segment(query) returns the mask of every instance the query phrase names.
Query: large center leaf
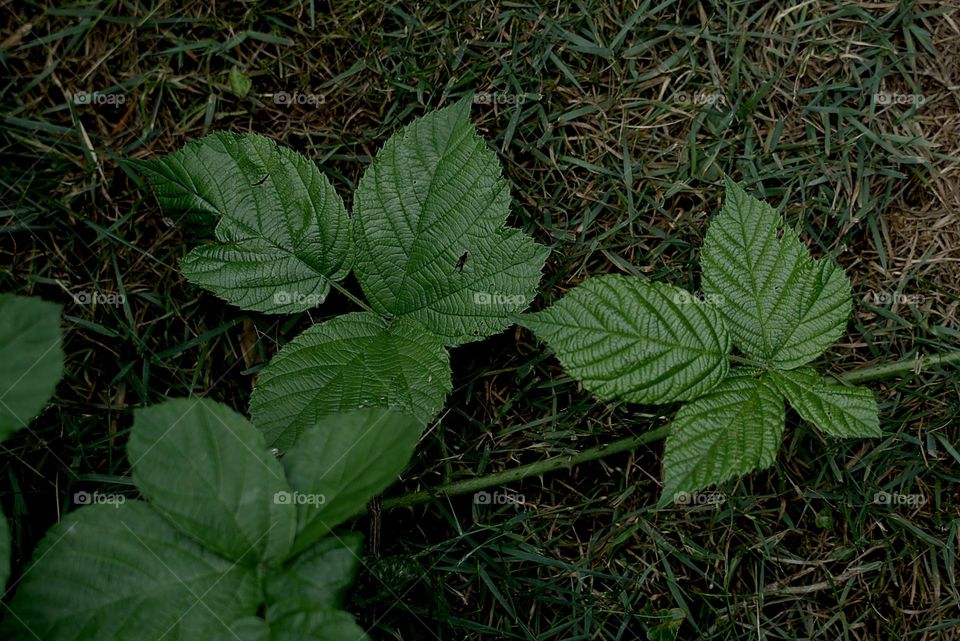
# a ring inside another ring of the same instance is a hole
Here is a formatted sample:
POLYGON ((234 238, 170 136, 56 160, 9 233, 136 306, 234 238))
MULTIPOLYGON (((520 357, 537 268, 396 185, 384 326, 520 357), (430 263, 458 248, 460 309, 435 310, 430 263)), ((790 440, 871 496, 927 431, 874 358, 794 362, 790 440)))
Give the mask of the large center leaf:
POLYGON ((531 329, 553 348, 565 370, 582 382, 585 388, 606 400, 620 399, 640 403, 663 403, 694 398, 706 392, 723 379, 728 370, 729 336, 715 309, 679 288, 634 277, 607 275, 586 280, 545 311, 521 316, 518 323, 531 329))
POLYGON ((351 265, 350 226, 344 205, 328 180, 311 160, 260 135, 219 132, 188 143, 183 149, 161 159, 134 162, 147 176, 164 208, 185 211, 219 221, 215 231, 217 243, 198 246, 180 261, 183 272, 189 280, 242 309, 272 313, 294 313, 313 307, 325 300, 332 282, 346 277, 351 265))
POLYGON ((494 152, 488 148, 469 120, 470 96, 454 104, 422 117, 390 138, 362 177, 355 194, 354 217, 357 257, 355 272, 373 308, 382 314, 412 318, 443 338, 448 346, 479 339, 506 328, 513 313, 525 309, 534 296, 548 251, 515 228, 504 228, 510 205, 510 194, 494 152))
POLYGON ((783 368, 797 367, 815 358, 836 341, 843 332, 851 309, 850 284, 841 268, 829 259, 814 260, 791 228, 785 227, 779 214, 769 205, 746 194, 738 185, 727 178, 725 202, 722 211, 711 223, 705 239, 701 257, 703 291, 723 298, 720 310, 737 346, 752 358, 783 368))
POLYGON ((262 371, 251 398, 250 409, 254 425, 265 432, 267 444, 285 449, 293 445, 302 433, 317 424, 321 416, 366 406, 393 407, 406 411, 426 423, 438 413, 452 387, 449 357, 440 339, 412 320, 400 318, 390 322, 370 313, 362 312, 344 315, 313 326, 298 336, 281 350, 262 371))

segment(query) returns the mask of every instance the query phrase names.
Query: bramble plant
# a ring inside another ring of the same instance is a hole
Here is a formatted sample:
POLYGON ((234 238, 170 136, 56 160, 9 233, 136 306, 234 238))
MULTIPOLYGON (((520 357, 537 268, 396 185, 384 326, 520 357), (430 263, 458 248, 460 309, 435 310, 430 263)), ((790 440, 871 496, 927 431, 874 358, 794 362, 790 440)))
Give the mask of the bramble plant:
POLYGON ((368 500, 388 486, 407 464, 424 425, 414 417, 378 407, 327 416, 279 461, 265 445, 263 435, 241 415, 216 401, 178 398, 136 411, 127 449, 134 480, 147 501, 119 501, 81 507, 52 528, 37 547, 32 565, 25 571, 2 628, 2 639, 51 641, 171 639, 314 640, 367 639, 365 633, 342 608, 345 590, 352 584, 359 561, 361 536, 335 533, 334 528, 364 509, 368 500))
POLYGON ((323 302, 333 286, 367 309, 314 325, 286 345, 261 372, 249 404, 253 423, 265 433, 269 445, 287 449, 325 414, 369 405, 397 407, 427 422, 439 413, 452 386, 447 348, 476 340, 504 330, 535 296, 548 250, 517 229, 505 227, 511 200, 498 161, 469 120, 471 95, 454 104, 424 116, 390 137, 358 182, 351 217, 330 183, 312 161, 259 135, 220 132, 192 142, 166 158, 132 163, 147 176, 164 209, 185 213, 189 221, 216 222, 215 242, 194 248, 180 263, 187 279, 242 309, 274 314, 302 312, 323 302), (339 284, 352 269, 369 304, 355 299, 339 284))
MULTIPOLYGON (((9 438, 25 426, 41 412, 52 396, 63 374, 64 356, 60 324, 61 306, 38 299, 0 293, 0 362, 3 366, 0 370, 0 442, 9 438)), ((0 592, 3 592, 9 575, 11 546, 9 529, 5 518, 0 511, 0 592)))
POLYGON ((771 206, 747 194, 727 178, 724 207, 709 225, 701 255, 703 296, 696 296, 679 287, 635 277, 608 275, 587 279, 545 311, 520 316, 517 323, 530 329, 553 348, 563 368, 601 399, 653 404, 685 401, 669 428, 664 451, 664 485, 659 505, 668 505, 679 493, 690 492, 772 465, 782 439, 785 421, 785 398, 801 417, 828 435, 842 437, 880 437, 877 402, 871 390, 826 381, 809 364, 843 335, 851 308, 851 286, 841 267, 829 258, 814 260, 797 235, 771 206), (731 346, 738 347, 744 357, 730 357, 731 346), (731 358, 745 366, 731 369, 731 358))

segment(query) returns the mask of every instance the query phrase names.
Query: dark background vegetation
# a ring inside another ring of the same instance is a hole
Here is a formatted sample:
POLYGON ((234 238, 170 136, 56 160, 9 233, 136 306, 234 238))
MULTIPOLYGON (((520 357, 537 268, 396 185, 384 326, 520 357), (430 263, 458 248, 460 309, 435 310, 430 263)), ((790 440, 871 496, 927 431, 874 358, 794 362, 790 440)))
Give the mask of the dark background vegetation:
MULTIPOLYGON (((67 373, 49 410, 0 449, 0 503, 13 524, 15 574, 47 528, 73 508, 72 494, 81 489, 133 493, 124 448, 133 408, 184 395, 210 396, 244 412, 257 371, 273 352, 308 325, 351 308, 344 295, 301 317, 269 317, 244 313, 185 283, 175 266, 197 238, 171 222, 118 159, 159 157, 208 132, 225 128, 263 133, 314 158, 349 204, 357 180, 386 137, 411 119, 473 90, 495 95, 473 109, 473 120, 499 155, 514 198, 511 222, 553 248, 535 307, 547 305, 585 277, 605 273, 639 274, 696 289, 698 253, 707 223, 720 204, 724 171, 781 209, 817 256, 833 255, 851 275, 856 298, 848 334, 816 365, 835 372, 956 348, 960 337, 960 11, 949 3, 808 1, 375 3, 131 2, 0 2, 0 289, 63 303, 67 373), (320 104, 278 105, 273 96, 282 91, 321 95, 320 104), (73 296, 91 292, 124 295, 122 305, 76 303, 73 296), (247 97, 235 96, 227 75, 234 67, 253 82, 247 97), (876 101, 877 93, 923 97, 922 104, 876 101), (75 96, 92 92, 123 97, 83 105, 75 96)), ((960 639, 958 429, 960 374, 937 369, 869 384, 879 395, 883 440, 829 440, 789 414, 786 438, 775 467, 721 487, 728 499, 721 507, 657 509, 662 443, 501 489, 523 493, 525 506, 474 506, 469 495, 382 513, 378 524, 363 518, 354 527, 380 529, 380 544, 369 548, 351 608, 377 639, 960 639), (874 506, 878 490, 923 495, 922 506, 874 506)), ((515 329, 453 352, 455 391, 392 495, 566 453, 665 424, 676 408, 599 403, 565 376, 547 350, 527 331, 515 329)))

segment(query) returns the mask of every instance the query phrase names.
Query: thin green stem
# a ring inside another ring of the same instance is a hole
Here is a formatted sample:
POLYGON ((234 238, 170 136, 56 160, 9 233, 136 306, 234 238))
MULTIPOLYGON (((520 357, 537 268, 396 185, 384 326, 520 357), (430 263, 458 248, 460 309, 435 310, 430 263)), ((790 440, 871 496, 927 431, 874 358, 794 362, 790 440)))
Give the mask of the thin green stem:
MULTIPOLYGON (((670 426, 664 426, 639 435, 621 439, 608 444, 594 447, 572 456, 558 456, 479 477, 445 484, 434 488, 387 499, 382 502, 383 508, 406 507, 427 502, 433 498, 466 494, 563 469, 581 463, 632 450, 642 445, 654 442, 666 437, 670 426)), ((850 383, 856 383, 909 373, 913 371, 918 372, 941 366, 960 365, 960 351, 954 351, 864 368, 840 374, 839 378, 850 383)))
POLYGON ((364 301, 355 296, 339 283, 331 280, 330 282, 333 288, 345 296, 354 303, 364 309, 365 311, 373 313, 373 309, 364 301))
POLYGON ((853 384, 905 374, 912 372, 919 373, 923 371, 928 371, 936 367, 955 365, 960 365, 960 351, 954 351, 924 356, 919 354, 914 358, 859 369, 846 372, 839 375, 840 379, 853 384))
POLYGON ((509 483, 533 476, 537 476, 581 463, 597 459, 613 454, 635 449, 641 445, 665 438, 667 433, 667 427, 662 427, 629 437, 591 448, 572 456, 557 456, 533 463, 512 468, 484 476, 446 484, 431 490, 422 491, 383 500, 382 507, 387 508, 409 506, 426 502, 435 497, 459 495, 473 492, 486 488, 509 483))

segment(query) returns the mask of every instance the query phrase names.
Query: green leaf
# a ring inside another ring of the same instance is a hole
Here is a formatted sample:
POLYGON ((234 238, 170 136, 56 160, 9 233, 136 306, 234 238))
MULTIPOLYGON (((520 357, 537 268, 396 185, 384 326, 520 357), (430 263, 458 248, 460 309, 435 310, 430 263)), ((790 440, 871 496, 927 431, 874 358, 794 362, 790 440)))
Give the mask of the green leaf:
POLYGON ((0 512, 0 595, 6 592, 5 588, 10 572, 11 544, 9 526, 2 512, 0 512))
POLYGON ((344 315, 310 327, 282 349, 262 371, 252 395, 250 409, 254 425, 264 431, 268 445, 286 449, 325 415, 367 406, 394 407, 412 414, 426 424, 442 409, 446 396, 452 389, 449 357, 441 341, 416 322, 403 318, 390 322, 370 313, 362 312, 344 315))
POLYGON ((164 209, 190 212, 197 217, 219 220, 215 231, 216 243, 199 246, 180 261, 187 279, 242 309, 270 313, 293 313, 305 310, 324 302, 332 281, 342 280, 349 271, 352 259, 349 221, 342 201, 329 182, 311 160, 260 135, 219 132, 191 142, 181 150, 159 160, 133 162, 147 175, 164 209))
POLYGON ((827 383, 814 369, 806 367, 789 371, 772 371, 773 382, 802 418, 827 434, 839 437, 881 437, 882 433, 879 426, 879 411, 874 393, 866 388, 827 383))
POLYGON ((368 408, 322 418, 315 428, 303 434, 295 448, 285 455, 282 462, 291 488, 303 498, 298 500, 295 494, 288 498, 288 507, 297 511, 298 531, 292 554, 296 554, 326 535, 338 524, 362 511, 369 500, 394 482, 409 461, 423 428, 423 422, 411 416, 382 408, 368 408))
POLYGON ((265 591, 268 603, 281 602, 295 597, 301 598, 317 607, 333 609, 342 607, 345 593, 354 580, 359 566, 363 538, 359 534, 348 533, 324 538, 293 559, 282 572, 268 576, 265 585, 265 591))
POLYGON ((239 67, 232 67, 229 72, 229 83, 231 92, 236 96, 240 98, 245 98, 249 93, 252 86, 252 81, 239 67))
POLYGON ((50 529, 39 545, 9 607, 0 639, 20 641, 87 641, 91 640, 138 641, 161 638, 165 641, 194 641, 219 636, 227 622, 255 613, 260 597, 256 571, 233 563, 201 548, 176 530, 142 501, 129 501, 119 506, 100 505, 81 508, 50 529))
POLYGON ((286 557, 295 533, 296 521, 289 509, 274 503, 276 493, 290 491, 280 464, 264 445, 262 434, 243 417, 225 406, 206 399, 174 399, 135 412, 128 449, 134 480, 151 505, 169 519, 175 526, 213 551, 234 561, 255 565, 259 560, 278 561, 286 557))
POLYGON ((271 641, 370 641, 364 630, 357 625, 349 613, 343 611, 318 609, 316 610, 303 610, 281 614, 270 621, 271 641))
POLYGON ((412 318, 443 338, 447 345, 462 344, 498 332, 509 326, 513 314, 526 308, 534 297, 549 250, 516 229, 503 227, 509 213, 511 198, 496 156, 476 131, 469 119, 471 100, 469 96, 454 104, 422 117, 391 137, 365 172, 356 190, 354 208, 354 233, 357 243, 356 275, 374 310, 382 314, 412 318))
POLYGON ((0 441, 6 440, 39 414, 50 399, 63 373, 64 356, 60 323, 61 306, 34 298, 2 294, 0 298, 0 404, 0 441))
POLYGON ((621 399, 639 403, 662 403, 695 398, 707 392, 727 375, 730 341, 723 323, 712 305, 701 301, 679 288, 660 283, 652 283, 638 277, 607 275, 586 280, 545 311, 521 316, 518 323, 532 330, 552 347, 564 369, 581 382, 585 388, 605 400, 621 399))
POLYGON ((340 610, 299 607, 291 611, 284 607, 273 606, 268 612, 269 623, 258 617, 246 617, 235 622, 215 641, 369 641, 369 637, 355 622, 350 614, 340 610))
POLYGON ((791 228, 784 226, 781 216, 769 205, 746 194, 738 185, 727 179, 725 201, 721 213, 714 218, 706 234, 701 256, 703 291, 722 298, 720 310, 737 347, 750 357, 785 369, 797 367, 817 357, 841 336, 852 308, 850 284, 840 267, 828 259, 814 260, 791 228))
POLYGON ((692 492, 749 472, 766 468, 774 462, 784 432, 785 412, 784 400, 767 375, 761 375, 759 370, 735 369, 718 385, 707 394, 681 407, 672 423, 666 440, 663 464, 664 470, 664 486, 659 505, 666 506, 681 492, 692 492))

